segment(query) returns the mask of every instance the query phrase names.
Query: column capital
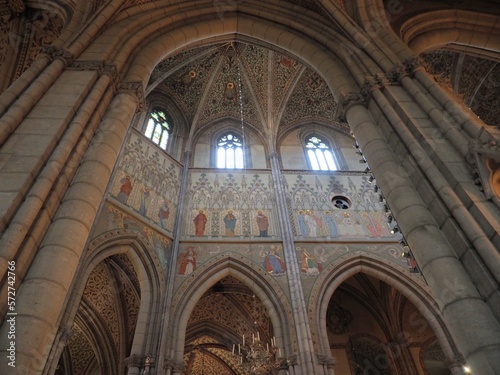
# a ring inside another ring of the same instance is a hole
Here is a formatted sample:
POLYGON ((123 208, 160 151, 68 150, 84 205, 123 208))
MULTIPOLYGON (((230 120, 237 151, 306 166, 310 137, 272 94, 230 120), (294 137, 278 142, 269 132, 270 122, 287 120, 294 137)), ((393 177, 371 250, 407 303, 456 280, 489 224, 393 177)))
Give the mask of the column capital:
POLYGON ((423 59, 420 57, 416 56, 411 58, 406 59, 403 63, 405 68, 409 73, 409 74, 413 74, 418 70, 425 70, 424 64, 425 64, 423 59))
POLYGON ((339 121, 346 122, 346 113, 349 108, 354 105, 358 104, 365 105, 367 100, 367 95, 363 92, 341 92, 340 97, 337 108, 337 112, 336 116, 339 121))
POLYGON ((166 370, 172 370, 174 367, 174 363, 173 359, 169 358, 165 358, 164 360, 163 369, 166 370))
POLYGON ((127 367, 128 368, 135 367, 139 368, 141 367, 142 359, 139 355, 133 354, 132 355, 126 358, 125 359, 125 364, 127 367))
POLYGON ((376 74, 373 76, 368 76, 365 78, 365 82, 362 87, 361 91, 364 95, 368 96, 372 91, 381 89, 382 88, 391 85, 390 81, 385 74, 379 73, 380 74, 376 74))
POLYGON ((329 369, 333 368, 336 362, 335 358, 326 356, 327 355, 318 354, 317 357, 320 364, 327 367, 329 369))
POLYGON ((73 64, 74 60, 74 55, 66 49, 62 48, 55 47, 51 45, 43 45, 41 49, 41 54, 44 54, 48 56, 52 60, 59 60, 63 61, 66 66, 69 66, 73 64))
POLYGON ((398 83, 400 79, 406 76, 410 76, 414 74, 418 70, 425 70, 423 60, 419 57, 414 57, 412 58, 406 59, 403 63, 395 65, 390 72, 387 73, 387 77, 391 83, 398 83))
POLYGON ((68 67, 73 70, 88 71, 97 71, 99 75, 106 75, 110 77, 115 87, 118 85, 118 74, 116 66, 113 64, 107 64, 102 60, 76 60, 68 67))
POLYGON ((61 342, 66 346, 75 332, 71 329, 73 328, 69 326, 65 326, 61 328, 59 332, 59 336, 60 342, 61 342))
POLYGON ((142 82, 122 82, 117 85, 117 93, 127 93, 133 95, 136 100, 138 105, 137 112, 142 112, 146 110, 144 90, 142 82))
POLYGON ((294 366, 298 364, 297 357, 296 353, 291 355, 287 357, 287 362, 288 366, 294 366))

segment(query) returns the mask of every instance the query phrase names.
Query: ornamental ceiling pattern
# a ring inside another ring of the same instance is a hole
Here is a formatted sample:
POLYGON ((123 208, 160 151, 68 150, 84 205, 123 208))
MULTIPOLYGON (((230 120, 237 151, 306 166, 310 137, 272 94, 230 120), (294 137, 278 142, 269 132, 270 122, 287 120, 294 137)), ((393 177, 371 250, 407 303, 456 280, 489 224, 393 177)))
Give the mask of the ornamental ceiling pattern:
POLYGON ((189 343, 190 351, 185 354, 184 359, 187 374, 194 375, 245 375, 243 369, 239 366, 237 361, 238 357, 233 356, 229 350, 221 348, 221 343, 209 336, 203 336, 189 343))
POLYGON ((453 93, 468 107, 488 125, 500 126, 500 107, 498 99, 500 96, 500 64, 494 61, 444 49, 440 49, 420 54, 425 63, 427 71, 435 77, 436 81, 453 93))
POLYGON ((68 346, 73 374, 87 373, 88 368, 95 358, 95 353, 104 352, 103 348, 94 346, 101 346, 105 342, 109 342, 113 352, 113 361, 120 362, 120 353, 129 352, 132 345, 140 304, 140 295, 139 282, 132 264, 127 256, 123 254, 118 254, 106 259, 95 266, 87 280, 75 323, 72 328, 73 332, 68 346), (81 325, 82 319, 86 324, 81 325))
POLYGON ((321 77, 299 62, 289 57, 259 46, 236 42, 230 42, 183 52, 175 56, 167 58, 158 65, 153 72, 146 93, 159 92, 168 95, 184 113, 189 123, 194 123, 197 129, 230 117, 239 125, 243 118, 244 124, 250 124, 268 137, 275 137, 278 133, 278 124, 285 129, 301 122, 314 120, 324 122, 330 122, 334 116, 336 105, 327 85, 321 77))
POLYGON ((243 369, 238 366, 238 357, 232 354, 232 344, 241 344, 242 338, 237 342, 232 342, 228 337, 236 337, 241 338, 243 334, 248 339, 258 332, 262 340, 268 342, 273 335, 269 315, 261 302, 246 285, 233 277, 227 276, 211 288, 197 303, 188 321, 186 344, 185 365, 189 374, 244 374, 243 369), (214 326, 216 333, 207 333, 200 335, 200 332, 213 332, 214 326))
POLYGON ((243 283, 232 277, 228 276, 216 285, 200 299, 189 318, 188 327, 204 321, 214 322, 222 327, 231 331, 235 334, 240 337, 244 334, 248 337, 257 330, 268 339, 271 337, 272 328, 267 311, 258 298, 252 295, 252 292, 243 283))

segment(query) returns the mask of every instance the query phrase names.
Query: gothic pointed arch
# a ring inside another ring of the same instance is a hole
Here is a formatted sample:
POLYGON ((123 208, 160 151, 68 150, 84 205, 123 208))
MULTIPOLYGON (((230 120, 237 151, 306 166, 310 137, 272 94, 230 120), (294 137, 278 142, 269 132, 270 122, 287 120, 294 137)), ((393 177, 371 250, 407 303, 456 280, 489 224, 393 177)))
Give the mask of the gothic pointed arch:
POLYGON ((375 256, 364 252, 354 252, 327 266, 316 282, 311 295, 309 305, 309 311, 315 311, 309 317, 313 338, 316 336, 317 350, 324 355, 330 356, 330 347, 326 333, 327 311, 331 300, 334 293, 342 283, 350 277, 359 273, 364 273, 382 281, 396 289, 412 303, 427 321, 437 338, 442 349, 450 363, 458 366, 462 364, 456 358, 462 358, 445 323, 437 302, 430 292, 428 287, 423 281, 409 275, 408 271, 375 256))
POLYGON ((97 364, 87 363, 83 369, 91 365, 102 371, 110 371, 115 368, 117 374, 124 372, 126 359, 129 355, 144 357, 158 350, 156 340, 152 339, 154 330, 159 329, 160 315, 158 310, 164 291, 164 273, 153 247, 141 233, 133 230, 122 229, 106 232, 90 242, 81 264, 78 280, 70 294, 70 301, 61 322, 58 337, 53 346, 51 357, 55 359, 50 366, 54 369, 65 346, 70 344, 75 340, 80 340, 74 345, 86 345, 94 351, 98 359, 97 364), (110 357, 117 359, 116 366, 108 366, 110 357), (103 339, 103 331, 109 339, 103 339), (88 323, 79 326, 78 322, 88 323), (102 346, 106 341, 111 344, 102 346))
POLYGON ((244 256, 234 253, 226 252, 215 257, 195 270, 178 288, 172 298, 172 305, 175 306, 169 326, 172 333, 168 346, 166 357, 171 359, 176 363, 181 363, 183 354, 189 317, 195 306, 202 296, 219 281, 228 276, 233 277, 250 289, 262 303, 268 314, 272 325, 278 346, 282 348, 286 357, 296 352, 297 339, 294 331, 288 329, 293 320, 291 307, 285 293, 271 275, 244 256))
POLYGON ((164 148, 166 152, 177 160, 181 159, 183 149, 189 134, 189 125, 183 111, 178 106, 173 99, 164 93, 158 90, 159 91, 154 91, 146 98, 148 109, 146 112, 144 120, 138 124, 139 130, 144 134, 145 134, 151 114, 154 110, 159 110, 164 112, 170 128, 169 131, 169 138, 165 148, 164 148))

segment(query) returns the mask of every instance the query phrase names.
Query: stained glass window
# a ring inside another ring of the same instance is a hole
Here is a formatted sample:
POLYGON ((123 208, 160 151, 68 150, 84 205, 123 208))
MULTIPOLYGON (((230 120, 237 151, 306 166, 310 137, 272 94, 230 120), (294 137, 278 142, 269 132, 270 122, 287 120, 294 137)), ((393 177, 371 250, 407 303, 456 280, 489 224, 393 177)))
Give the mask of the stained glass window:
POLYGON ((146 136, 163 149, 166 150, 167 145, 169 136, 171 132, 171 127, 167 120, 166 114, 163 110, 155 109, 151 112, 150 116, 145 133, 145 137, 146 136))

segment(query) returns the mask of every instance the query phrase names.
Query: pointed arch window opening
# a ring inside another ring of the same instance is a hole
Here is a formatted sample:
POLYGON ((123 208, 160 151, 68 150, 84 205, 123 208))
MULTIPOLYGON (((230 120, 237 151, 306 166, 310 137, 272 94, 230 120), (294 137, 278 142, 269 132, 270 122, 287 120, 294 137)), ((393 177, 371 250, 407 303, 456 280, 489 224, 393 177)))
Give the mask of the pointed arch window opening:
POLYGON ((243 143, 233 132, 229 132, 220 137, 217 143, 217 168, 238 169, 244 169, 243 147, 243 143))
POLYGON ((313 134, 306 139, 305 147, 307 151, 307 156, 311 166, 312 170, 331 171, 335 171, 339 169, 336 162, 331 148, 328 143, 317 136, 318 135, 313 134))
POLYGON ((172 128, 167 119, 165 112, 159 109, 155 109, 151 112, 145 132, 145 136, 151 140, 161 148, 165 151, 167 147, 168 141, 172 128))

